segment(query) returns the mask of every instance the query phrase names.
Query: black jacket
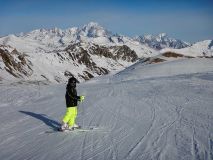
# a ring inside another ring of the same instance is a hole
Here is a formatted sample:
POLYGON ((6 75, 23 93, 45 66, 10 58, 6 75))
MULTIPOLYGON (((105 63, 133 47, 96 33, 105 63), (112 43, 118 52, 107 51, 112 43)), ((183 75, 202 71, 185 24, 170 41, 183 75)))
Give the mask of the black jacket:
POLYGON ((66 95, 65 93, 66 105, 68 107, 73 107, 77 106, 77 102, 80 100, 80 96, 77 96, 77 92, 76 88, 71 86, 68 84, 66 88, 66 95))

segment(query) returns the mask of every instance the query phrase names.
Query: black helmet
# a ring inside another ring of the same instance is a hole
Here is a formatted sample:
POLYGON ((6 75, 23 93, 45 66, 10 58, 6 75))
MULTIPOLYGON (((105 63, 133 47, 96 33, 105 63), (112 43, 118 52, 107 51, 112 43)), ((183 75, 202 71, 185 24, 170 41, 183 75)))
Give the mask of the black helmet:
POLYGON ((72 87, 76 87, 76 85, 77 79, 75 77, 71 77, 70 79, 69 77, 68 84, 68 85, 72 87))

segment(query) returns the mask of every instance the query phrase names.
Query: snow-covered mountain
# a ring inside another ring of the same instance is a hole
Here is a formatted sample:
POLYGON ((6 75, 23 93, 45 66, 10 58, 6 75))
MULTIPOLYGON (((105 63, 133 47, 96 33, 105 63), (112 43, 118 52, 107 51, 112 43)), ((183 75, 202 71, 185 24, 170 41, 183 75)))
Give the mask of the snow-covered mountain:
MULTIPOLYGON (((94 77, 112 72, 116 72, 125 68, 137 62, 140 58, 158 56, 160 50, 158 49, 166 48, 171 50, 175 48, 184 48, 180 51, 194 47, 187 43, 169 37, 165 34, 161 34, 157 36, 148 36, 133 38, 117 34, 114 34, 98 24, 93 22, 92 22, 82 27, 74 27, 63 30, 58 28, 48 29, 40 29, 25 33, 21 33, 18 35, 10 35, 0 38, 0 74, 1 80, 21 79, 30 80, 46 80, 52 82, 65 82, 70 75, 75 76, 80 81, 87 80, 94 77)), ((198 44, 194 51, 188 53, 193 54, 196 52, 203 53, 202 47, 205 48, 205 53, 212 54, 212 44, 208 41, 209 45, 198 44)), ((177 53, 179 50, 175 50, 177 53)))
POLYGON ((33 71, 31 67, 32 67, 32 63, 26 58, 27 56, 19 52, 15 49, 11 47, 7 46, 8 47, 2 46, 0 44, 0 56, 1 60, 0 67, 1 73, 2 73, 0 77, 1 80, 7 77, 7 75, 9 79, 14 77, 19 78, 24 78, 25 76, 28 77, 32 75, 33 71))
POLYGON ((136 40, 143 44, 147 44, 149 47, 154 48, 158 50, 165 48, 173 48, 178 49, 187 47, 191 45, 191 44, 180 40, 168 37, 169 36, 165 33, 161 33, 161 34, 155 36, 151 35, 138 36, 134 38, 136 40))
POLYGON ((112 36, 112 33, 101 26, 97 23, 93 22, 91 22, 87 25, 83 26, 83 27, 79 32, 79 34, 87 37, 91 37, 93 38, 100 37, 108 37, 112 36))
POLYGON ((169 51, 185 55, 195 57, 199 56, 202 57, 212 57, 213 55, 213 49, 212 44, 213 46, 213 40, 204 40, 206 41, 201 41, 193 44, 192 46, 180 49, 176 49, 166 48, 161 50, 161 53, 169 51))
POLYGON ((1 80, 10 80, 14 78, 21 78, 27 80, 46 80, 52 82, 62 82, 67 80, 67 77, 73 76, 77 77, 80 81, 89 79, 100 75, 107 74, 111 71, 115 71, 120 70, 132 64, 138 60, 137 54, 126 45, 120 46, 115 46, 107 47, 101 46, 91 43, 82 43, 80 42, 71 44, 63 49, 54 50, 50 51, 46 51, 40 50, 40 52, 22 52, 24 53, 19 52, 14 48, 7 46, 0 46, 0 56, 1 60, 0 66, 1 80))

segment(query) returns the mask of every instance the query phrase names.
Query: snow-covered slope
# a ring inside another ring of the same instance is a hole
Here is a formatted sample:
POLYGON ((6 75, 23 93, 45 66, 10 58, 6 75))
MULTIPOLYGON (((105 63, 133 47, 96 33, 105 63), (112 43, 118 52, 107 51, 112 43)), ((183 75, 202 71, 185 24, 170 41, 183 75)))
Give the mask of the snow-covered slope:
POLYGON ((204 41, 198 42, 189 47, 184 48, 180 49, 172 49, 166 48, 161 50, 162 53, 165 52, 171 51, 172 52, 178 53, 189 56, 196 57, 198 56, 203 57, 212 57, 213 55, 213 50, 212 43, 213 45, 213 40, 206 40, 204 41))
POLYGON ((114 159, 119 160, 183 160, 187 159, 202 160, 213 160, 213 91, 213 60, 205 58, 190 58, 145 65, 139 62, 127 69, 114 75, 108 75, 103 77, 99 77, 78 85, 78 94, 87 96, 85 101, 79 105, 79 115, 77 119, 77 123, 83 126, 96 126, 98 129, 86 132, 60 133, 46 133, 46 131, 51 131, 58 127, 66 108, 64 100, 65 85, 47 85, 35 82, 8 83, 0 84, 0 156, 2 160, 16 160, 29 159, 44 160, 48 159, 55 160, 67 160, 71 159, 78 160, 87 160, 91 159, 104 160, 114 159))

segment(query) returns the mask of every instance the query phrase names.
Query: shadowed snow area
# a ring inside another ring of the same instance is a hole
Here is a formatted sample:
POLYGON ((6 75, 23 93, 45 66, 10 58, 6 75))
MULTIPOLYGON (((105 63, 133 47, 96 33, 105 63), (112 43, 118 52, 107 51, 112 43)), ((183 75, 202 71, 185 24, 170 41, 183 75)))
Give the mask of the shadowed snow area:
POLYGON ((144 66, 143 63, 138 63, 117 74, 100 77, 78 85, 78 95, 85 95, 85 101, 79 104, 79 115, 77 119, 78 124, 86 128, 90 126, 97 129, 84 132, 77 131, 61 133, 62 132, 46 132, 55 130, 59 125, 66 108, 64 99, 65 85, 37 85, 24 83, 0 84, 0 156, 2 160, 19 160, 28 159, 45 160, 49 159, 54 160, 119 160, 184 160, 188 159, 205 160, 213 160, 213 59, 194 58, 144 66))

